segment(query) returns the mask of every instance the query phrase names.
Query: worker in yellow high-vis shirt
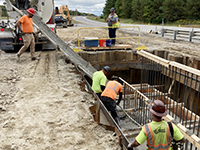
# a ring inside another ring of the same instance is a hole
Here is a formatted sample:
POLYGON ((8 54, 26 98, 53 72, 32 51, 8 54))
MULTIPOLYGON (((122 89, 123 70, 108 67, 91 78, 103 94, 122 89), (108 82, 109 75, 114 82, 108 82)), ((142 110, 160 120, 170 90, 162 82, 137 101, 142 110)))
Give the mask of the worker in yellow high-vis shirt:
POLYGON ((170 127, 167 122, 166 122, 161 118, 167 115, 167 111, 164 104, 161 100, 155 100, 154 102, 149 105, 150 111, 152 115, 153 119, 154 120, 150 123, 146 124, 143 126, 141 131, 137 137, 136 137, 134 142, 133 143, 129 143, 127 148, 130 149, 132 149, 132 147, 136 147, 142 144, 147 140, 147 150, 171 150, 170 145, 173 139, 181 143, 187 142, 186 141, 184 137, 177 127, 174 124, 173 127, 173 135, 171 135, 170 128, 170 127))
POLYGON ((108 66, 104 66, 102 70, 98 71, 97 71, 93 74, 92 81, 92 89, 97 95, 101 100, 101 94, 102 92, 105 88, 106 83, 107 79, 107 77, 105 77, 109 74, 110 70, 110 67, 108 66))

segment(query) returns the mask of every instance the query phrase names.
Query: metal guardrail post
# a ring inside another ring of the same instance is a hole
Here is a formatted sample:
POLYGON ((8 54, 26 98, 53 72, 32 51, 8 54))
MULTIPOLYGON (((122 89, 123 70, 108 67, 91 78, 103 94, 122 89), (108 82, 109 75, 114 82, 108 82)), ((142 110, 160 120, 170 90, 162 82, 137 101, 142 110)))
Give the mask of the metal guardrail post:
POLYGON ((162 37, 164 37, 165 29, 161 29, 161 33, 162 37))
POLYGON ((192 37, 194 34, 193 30, 192 32, 191 30, 189 33, 189 42, 192 42, 192 37))
POLYGON ((173 31, 174 39, 175 40, 176 40, 176 36, 178 32, 179 31, 175 30, 173 31))

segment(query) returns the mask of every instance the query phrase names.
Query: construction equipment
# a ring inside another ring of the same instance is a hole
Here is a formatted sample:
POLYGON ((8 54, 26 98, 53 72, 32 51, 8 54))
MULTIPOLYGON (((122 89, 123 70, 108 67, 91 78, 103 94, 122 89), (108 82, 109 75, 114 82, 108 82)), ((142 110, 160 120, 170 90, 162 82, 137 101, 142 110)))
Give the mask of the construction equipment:
MULTIPOLYGON (((51 0, 32 0, 28 1, 28 0, 22 2, 21 0, 14 0, 16 1, 10 0, 5 0, 4 4, 7 10, 7 12, 8 16, 13 19, 2 20, 0 24, 0 49, 6 51, 16 51, 20 49, 23 44, 23 40, 16 25, 17 20, 27 13, 26 9, 29 8, 33 8, 37 11, 35 15, 32 19, 33 19, 37 16, 39 16, 41 22, 47 23, 53 15, 53 1, 51 0)), ((56 49, 56 46, 51 42, 47 39, 43 32, 41 32, 41 29, 36 28, 34 23, 32 24, 34 25, 33 30, 35 38, 36 50, 39 49, 43 49, 52 50, 56 49)), ((56 28, 56 24, 47 24, 47 25, 51 30, 55 32, 56 28)))
POLYGON ((57 26, 63 26, 64 28, 68 26, 73 26, 73 24, 71 22, 71 18, 69 12, 68 6, 67 5, 63 5, 63 7, 62 5, 58 11, 58 7, 55 8, 55 22, 57 26), (66 14, 67 12, 67 16, 66 14), (67 23, 68 22, 70 23, 67 23))

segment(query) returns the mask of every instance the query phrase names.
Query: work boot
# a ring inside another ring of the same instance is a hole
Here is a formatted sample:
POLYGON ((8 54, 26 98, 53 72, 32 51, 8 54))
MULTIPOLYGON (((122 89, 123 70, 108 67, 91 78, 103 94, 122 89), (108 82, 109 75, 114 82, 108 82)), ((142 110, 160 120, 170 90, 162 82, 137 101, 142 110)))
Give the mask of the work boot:
POLYGON ((39 57, 32 57, 31 60, 39 60, 41 58, 39 57))
POLYGON ((20 55, 17 53, 16 55, 18 59, 20 59, 20 55))

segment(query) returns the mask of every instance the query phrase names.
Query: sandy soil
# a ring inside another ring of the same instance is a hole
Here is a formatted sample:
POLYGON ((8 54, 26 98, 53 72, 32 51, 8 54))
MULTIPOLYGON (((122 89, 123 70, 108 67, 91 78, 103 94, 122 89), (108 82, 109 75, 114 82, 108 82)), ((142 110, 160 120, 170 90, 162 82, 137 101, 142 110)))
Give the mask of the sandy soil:
MULTIPOLYGON (((116 150, 120 149, 117 137, 113 136, 113 132, 109 131, 94 123, 88 108, 95 103, 93 96, 84 91, 81 91, 81 87, 78 85, 83 82, 80 74, 75 73, 74 65, 65 63, 65 57, 63 53, 56 50, 57 51, 39 51, 35 53, 42 58, 38 61, 31 61, 29 52, 25 52, 21 57, 20 61, 17 61, 16 55, 13 53, 5 53, 0 51, 0 108, 0 124, 1 128, 0 133, 0 149, 5 150, 15 149, 22 150, 92 150, 116 150)), ((189 55, 192 57, 200 57, 199 48, 197 43, 191 43, 183 41, 174 41, 170 39, 163 38, 154 35, 142 34, 141 37, 141 45, 145 45, 150 50, 166 50, 179 55, 189 55)), ((77 44, 77 27, 71 27, 66 29, 58 29, 57 34, 72 47, 77 44)), ((80 37, 107 37, 107 30, 98 30, 96 32, 88 30, 80 32, 80 37)), ((117 43, 132 43, 137 48, 137 39, 132 40, 118 40, 117 43)), ((120 37, 123 33, 117 33, 120 37)), ((126 34, 125 36, 130 36, 126 34)))
MULTIPOLYGON (((177 56, 187 56, 191 58, 194 58, 199 59, 200 55, 200 47, 199 49, 200 40, 193 40, 193 42, 188 42, 188 38, 183 38, 177 37, 177 40, 173 40, 173 36, 169 36, 161 37, 161 35, 141 32, 140 37, 140 46, 144 46, 147 47, 147 50, 150 51, 156 50, 161 51, 167 51, 177 56)), ((109 38, 108 35, 108 31, 105 29, 92 29, 94 30, 88 29, 83 29, 79 30, 79 34, 77 34, 77 32, 79 28, 78 27, 74 27, 72 28, 62 29, 58 29, 57 33, 64 41, 68 41, 69 45, 71 45, 73 48, 75 43, 76 46, 78 46, 78 39, 84 39, 84 37, 92 37, 105 38, 109 38)), ((137 40, 138 33, 135 31, 126 31, 125 33, 117 30, 116 37, 121 38, 122 37, 126 39, 119 39, 116 40, 116 44, 130 44, 134 45, 134 49, 138 47, 138 38, 137 40), (128 37, 133 37, 133 39, 128 39, 128 37)))
POLYGON ((36 52, 42 58, 38 61, 31 61, 29 52, 25 52, 21 57, 21 61, 17 61, 16 55, 12 53, 5 53, 1 51, 0 60, 1 65, 0 70, 1 71, 0 78, 0 124, 1 128, 0 135, 0 149, 5 150, 15 149, 22 150, 92 150, 90 149, 99 150, 105 149, 112 150, 120 149, 118 142, 117 136, 113 136, 113 132, 109 131, 98 125, 93 123, 93 119, 89 111, 89 106, 92 106, 95 102, 93 96, 81 90, 79 84, 82 83, 81 76, 82 75, 75 73, 74 65, 65 63, 65 57, 62 52, 57 51, 50 51, 36 52))

